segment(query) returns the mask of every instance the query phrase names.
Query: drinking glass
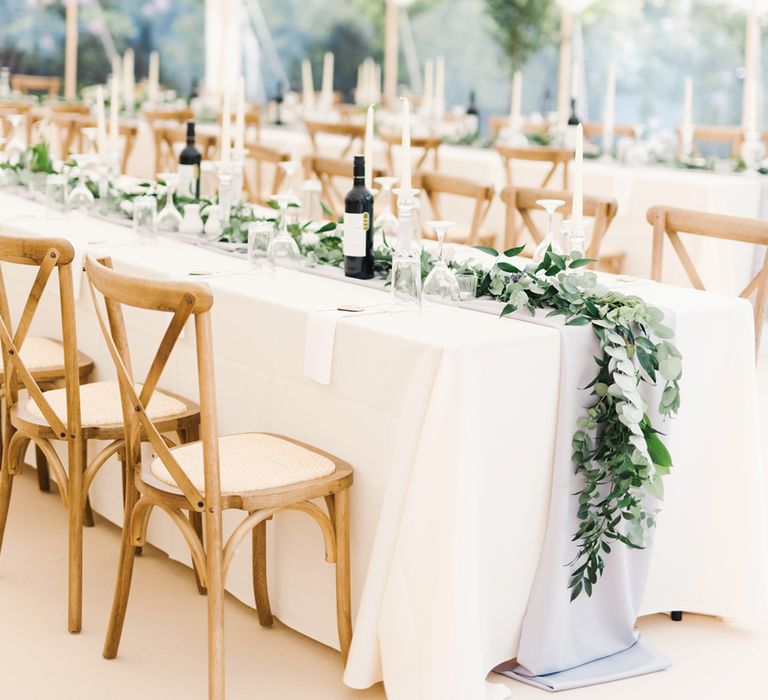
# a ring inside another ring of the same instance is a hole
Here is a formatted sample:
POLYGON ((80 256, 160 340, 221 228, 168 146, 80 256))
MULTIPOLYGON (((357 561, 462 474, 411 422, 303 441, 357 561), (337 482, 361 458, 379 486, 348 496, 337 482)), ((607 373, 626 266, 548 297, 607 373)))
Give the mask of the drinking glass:
POLYGON ((268 253, 268 259, 272 265, 276 265, 297 266, 300 258, 300 252, 297 244, 288 230, 288 208, 289 204, 295 202, 295 197, 291 194, 276 194, 270 198, 278 204, 280 212, 280 226, 278 234, 269 244, 268 253))
POLYGON ((65 211, 67 203, 67 178, 59 174, 51 174, 47 176, 45 186, 45 199, 47 209, 51 212, 61 212, 65 211))
POLYGON ((397 218, 392 211, 392 189, 399 179, 394 177, 379 177, 375 179, 375 183, 380 186, 381 190, 378 196, 382 203, 383 208, 380 214, 376 218, 374 222, 374 229, 380 229, 383 236, 387 241, 394 241, 397 236, 399 227, 397 218))
POLYGON ((577 221, 573 220, 567 220, 562 223, 562 230, 565 252, 573 258, 576 259, 584 257, 586 249, 586 235, 589 224, 590 223, 582 219, 577 221))
POLYGON ((249 270, 252 273, 269 267, 268 254, 274 230, 274 223, 267 221, 258 221, 249 223, 248 228, 247 257, 249 270))
POLYGON ((550 244, 554 253, 563 254, 563 247, 560 237, 556 235, 554 228, 554 215, 557 209, 563 206, 566 202, 562 200, 554 199, 542 199, 536 201, 536 204, 544 208, 548 216, 548 233, 538 246, 534 254, 534 260, 538 262, 542 260, 550 244))
POLYGON ((25 149, 24 141, 21 138, 21 128, 24 118, 22 114, 10 114, 7 117, 11 130, 11 135, 6 146, 6 157, 8 162, 13 165, 18 164, 25 149))
POLYGON ((168 233, 174 233, 179 231, 181 225, 182 217, 180 213, 177 209, 174 202, 174 194, 177 183, 178 177, 176 173, 158 173, 158 179, 163 181, 166 187, 166 201, 164 206, 158 215, 156 223, 158 231, 168 233))
POLYGON ((76 185, 69 194, 67 200, 67 207, 71 210, 80 210, 87 211, 94 205, 94 197, 86 183, 85 176, 85 169, 90 160, 89 156, 83 154, 71 155, 71 157, 75 164, 77 172, 78 180, 76 185))
POLYGON ((456 275, 448 266, 444 258, 444 239, 446 231, 456 225, 454 221, 428 221, 425 225, 435 231, 439 247, 438 260, 424 282, 423 296, 426 300, 438 303, 445 303, 454 304, 458 302, 460 297, 459 284, 456 275))
POLYGON ((477 275, 470 273, 468 274, 457 274, 457 279, 459 287, 459 297, 461 301, 470 300, 476 298, 477 282, 477 275))
POLYGON ((144 242, 155 242, 157 238, 157 229, 156 225, 157 213, 157 205, 155 197, 147 195, 143 195, 135 198, 134 202, 133 217, 133 229, 144 242))

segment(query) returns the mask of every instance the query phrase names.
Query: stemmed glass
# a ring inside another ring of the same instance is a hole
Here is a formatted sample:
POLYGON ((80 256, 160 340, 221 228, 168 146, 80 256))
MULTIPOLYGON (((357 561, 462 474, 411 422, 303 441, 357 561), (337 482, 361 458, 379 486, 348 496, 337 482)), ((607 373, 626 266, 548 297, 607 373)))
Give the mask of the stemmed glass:
POLYGON ((378 196, 383 204, 383 209, 374 222, 374 229, 380 229, 384 238, 388 241, 394 241, 398 233, 398 221, 392 210, 392 189, 398 181, 398 178, 392 177, 378 177, 373 181, 382 188, 378 196))
POLYGON ((459 302, 460 295, 459 285, 456 275, 449 267, 444 258, 444 240, 446 231, 456 225, 453 221, 428 221, 425 225, 434 230, 438 241, 439 250, 437 261, 424 282, 423 297, 431 302, 455 304, 459 302))
POLYGON ((267 254, 268 259, 271 265, 280 264, 291 266, 297 266, 300 258, 300 252, 298 246, 288 230, 288 220, 287 222, 289 204, 295 203, 296 199, 292 194, 275 194, 270 198, 278 204, 280 212, 280 224, 278 235, 270 242, 267 254))
POLYGON ((556 237, 554 229, 554 215, 557 209, 563 206, 566 202, 562 200, 554 199, 542 199, 536 201, 536 204, 544 208, 548 216, 548 233, 538 246, 534 255, 534 260, 538 261, 542 260, 550 244, 554 253, 563 254, 563 248, 558 236, 556 237))
POLYGON ((20 136, 20 130, 23 120, 23 115, 19 114, 11 114, 7 117, 11 130, 11 136, 6 146, 6 155, 8 162, 14 165, 18 163, 25 149, 25 145, 20 136))
POLYGON ((90 157, 83 154, 71 155, 72 159, 75 163, 78 177, 78 181, 76 185, 69 194, 67 198, 67 205, 70 210, 87 210, 91 208, 94 203, 94 197, 87 185, 85 179, 85 170, 86 166, 90 161, 90 157))
POLYGON ((180 213, 176 208, 174 201, 174 194, 178 177, 176 173, 158 173, 158 179, 164 182, 166 189, 166 201, 163 208, 159 213, 157 217, 156 224, 158 231, 169 233, 174 233, 179 231, 181 225, 182 217, 180 213))

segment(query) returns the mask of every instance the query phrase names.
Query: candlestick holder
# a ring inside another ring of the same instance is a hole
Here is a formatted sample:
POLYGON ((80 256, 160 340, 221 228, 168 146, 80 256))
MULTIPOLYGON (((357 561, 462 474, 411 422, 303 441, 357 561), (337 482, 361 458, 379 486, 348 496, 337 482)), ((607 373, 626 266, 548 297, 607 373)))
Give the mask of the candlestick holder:
POLYGON ((681 142, 680 147, 680 155, 682 159, 689 160, 693 157, 694 153, 693 143, 694 139, 694 130, 692 125, 686 124, 681 128, 680 135, 681 142))
POLYGON ((232 149, 231 153, 232 157, 231 165, 232 179, 232 194, 233 192, 232 202, 236 205, 241 203, 245 181, 244 178, 245 160, 248 153, 248 149, 232 149))
POLYGON ((218 179, 219 183, 218 192, 218 202, 220 210, 220 219, 223 228, 229 223, 231 208, 233 200, 233 171, 231 162, 219 162, 218 167, 218 179))
POLYGON ((740 149, 741 157, 746 167, 747 172, 756 173, 761 166, 766 155, 766 150, 765 145, 760 136, 759 132, 747 132, 740 149))
POLYGON ((421 309, 421 294, 422 290, 421 267, 421 251, 414 244, 414 225, 413 214, 417 200, 418 190, 407 188, 400 188, 393 190, 398 198, 398 235, 397 242, 392 258, 391 285, 393 310, 421 309))
POLYGON ((570 255, 574 259, 585 257, 586 245, 586 236, 589 224, 583 219, 574 220, 570 219, 562 222, 561 227, 563 246, 566 254, 570 255))

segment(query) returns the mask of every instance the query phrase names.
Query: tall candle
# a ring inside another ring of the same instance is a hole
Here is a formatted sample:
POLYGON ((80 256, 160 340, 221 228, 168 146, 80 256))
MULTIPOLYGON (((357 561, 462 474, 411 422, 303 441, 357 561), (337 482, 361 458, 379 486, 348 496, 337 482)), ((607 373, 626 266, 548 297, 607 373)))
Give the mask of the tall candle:
POLYGON ((759 29, 757 21, 756 0, 752 0, 746 23, 745 50, 745 73, 743 87, 742 118, 742 125, 744 133, 749 137, 755 134, 757 127, 756 109, 757 93, 757 78, 756 74, 759 36, 759 29))
POLYGON ((230 163, 231 138, 231 124, 230 101, 229 93, 225 90, 223 98, 221 133, 221 154, 220 158, 222 163, 230 163))
POLYGON ((575 227, 580 225, 583 217, 583 126, 580 122, 576 128, 576 135, 574 173, 573 202, 571 218, 575 227))
POLYGON ((244 151, 245 145, 245 85, 244 78, 241 76, 239 80, 238 87, 235 134, 235 148, 240 152, 244 151))
POLYGON ((402 129, 400 175, 400 186, 406 193, 412 190, 411 164, 411 148, 410 125, 410 105, 407 98, 402 98, 402 129))
POLYGON ((514 131, 518 131, 522 128, 521 109, 522 85, 522 75, 520 70, 516 70, 513 77, 510 113, 510 128, 514 131))
POLYGON ((309 110, 313 107, 314 99, 314 88, 311 64, 308 59, 304 59, 301 64, 302 76, 303 100, 303 105, 305 110, 309 110))
POLYGON ((122 85, 124 94, 124 100, 126 108, 129 112, 133 111, 135 100, 134 87, 135 89, 135 78, 134 55, 133 49, 128 48, 125 53, 123 60, 123 81, 122 85))
POLYGON ((106 126, 105 107, 104 92, 103 87, 99 86, 96 92, 96 106, 97 128, 97 142, 98 152, 103 155, 107 152, 107 135, 106 126))
POLYGON ((690 131, 693 124, 693 117, 692 119, 693 110, 692 106, 693 100, 693 86, 692 79, 690 76, 685 78, 684 91, 684 104, 683 129, 690 131))
POLYGON ((365 185, 369 192, 372 188, 373 156, 374 124, 374 105, 369 105, 366 116, 366 123, 364 145, 365 169, 365 185))
POLYGON ((329 107, 333 105, 333 84, 334 62, 334 54, 331 52, 326 52, 324 55, 322 81, 322 100, 325 105, 329 107))
POLYGON ((432 59, 425 60, 424 79, 423 104, 425 108, 430 108, 434 95, 434 64, 432 59))
POLYGON ((111 148, 116 150, 119 137, 119 120, 120 98, 119 92, 120 88, 120 82, 117 72, 112 76, 110 109, 110 134, 111 148))
POLYGON ((151 102, 157 102, 159 95, 159 53, 156 51, 152 51, 149 58, 148 81, 148 97, 151 102))
POLYGON ((435 67, 435 101, 436 113, 439 118, 443 116, 445 109, 445 60, 443 56, 439 56, 436 60, 435 67))
POLYGON ((604 118, 604 123, 614 124, 615 120, 615 88, 616 76, 615 65, 611 63, 608 68, 606 87, 606 93, 604 110, 603 114, 604 118))

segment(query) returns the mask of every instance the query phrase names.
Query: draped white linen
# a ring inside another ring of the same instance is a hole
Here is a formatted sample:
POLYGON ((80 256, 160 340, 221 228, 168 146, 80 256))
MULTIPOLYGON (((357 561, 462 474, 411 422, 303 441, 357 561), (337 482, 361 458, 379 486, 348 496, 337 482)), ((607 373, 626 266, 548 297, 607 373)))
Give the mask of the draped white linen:
MULTIPOLYGON (((466 310, 342 318, 337 324, 330 385, 320 385, 304 376, 307 319, 315 310, 352 302, 365 306, 387 300, 387 293, 295 271, 211 278, 220 431, 262 430, 282 432, 337 454, 355 467, 356 479, 352 495, 352 577, 355 636, 344 682, 353 687, 366 687, 383 678, 389 698, 462 699, 505 697, 508 689, 485 680, 489 669, 517 654, 520 629, 543 542, 549 505, 560 382, 560 337, 556 330, 466 310)), ((677 343, 684 355, 683 406, 669 446, 676 460, 656 538, 641 614, 680 609, 744 618, 758 599, 762 554, 756 389, 748 305, 735 299, 647 283, 641 293, 649 301, 674 310, 678 323, 677 343)), ((323 561, 321 535, 298 514, 286 514, 270 524, 269 576, 273 610, 284 623, 325 644, 336 646, 333 570, 323 561)), ((99 222, 99 238, 119 241, 97 250, 111 255, 117 269, 160 278, 180 278, 190 271, 230 269, 236 261, 207 250, 166 241, 152 247, 124 245, 131 233, 119 226, 99 222)), ((0 192, 0 228, 5 232, 70 236, 83 226, 77 221, 42 222, 42 207, 0 192)), ((96 359, 98 379, 114 376, 87 294, 77 305, 80 348, 96 359)), ((192 331, 188 328, 160 386, 196 398, 192 331)), ((93 507, 117 524, 121 522, 119 478, 117 468, 108 464, 93 484, 93 507)), ((132 312, 125 315, 140 372, 162 335, 161 323, 132 312)), ((189 560, 183 541, 164 518, 156 517, 150 526, 149 539, 176 559, 189 560)), ((246 544, 234 558, 227 588, 251 605, 250 553, 246 544)), ((48 291, 32 332, 56 336, 55 291, 48 291)), ((29 271, 3 266, 4 277, 18 308, 30 280, 29 271)), ((128 623, 122 649, 147 643, 128 623)), ((231 529, 237 517, 224 519, 231 529)))

